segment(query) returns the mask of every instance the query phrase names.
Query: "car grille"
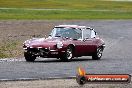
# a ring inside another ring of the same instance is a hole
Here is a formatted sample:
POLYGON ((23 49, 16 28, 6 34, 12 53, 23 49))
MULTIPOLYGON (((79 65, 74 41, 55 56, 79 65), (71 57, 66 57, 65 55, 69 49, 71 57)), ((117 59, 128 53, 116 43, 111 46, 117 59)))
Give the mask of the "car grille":
POLYGON ((42 52, 40 53, 47 53, 45 54, 49 53, 50 50, 46 48, 29 48, 26 50, 36 53, 42 52))

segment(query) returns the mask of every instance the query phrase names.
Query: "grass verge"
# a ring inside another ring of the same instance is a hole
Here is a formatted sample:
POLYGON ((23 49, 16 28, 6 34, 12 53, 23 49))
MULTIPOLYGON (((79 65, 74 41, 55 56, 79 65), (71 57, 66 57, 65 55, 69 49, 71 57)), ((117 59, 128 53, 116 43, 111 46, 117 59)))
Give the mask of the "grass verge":
POLYGON ((116 10, 61 10, 57 9, 59 10, 55 10, 49 9, 51 10, 44 10, 46 9, 42 10, 30 9, 31 10, 27 9, 21 9, 15 8, 17 9, 0 9, 0 20, 10 19, 23 20, 21 19, 34 20, 40 20, 44 19, 53 20, 51 19, 56 20, 56 19, 58 20, 67 19, 65 20, 74 19, 85 19, 83 20, 92 19, 132 19, 132 11, 116 10))
POLYGON ((19 42, 15 41, 8 40, 10 41, 4 41, 4 44, 1 44, 0 49, 0 58, 5 58, 12 57, 16 57, 20 55, 21 53, 20 52, 22 51, 18 51, 18 47, 19 49, 18 45, 20 45, 19 42))
POLYGON ((132 19, 132 2, 124 1, 117 1, 93 0, 0 0, 0 20, 11 19, 23 20, 24 19, 30 20, 51 19, 55 20, 68 19, 132 19), (10 8, 8 9, 1 9, 3 8, 10 8), (9 9, 11 8, 17 8, 15 9, 9 9), (39 8, 40 10, 35 10, 39 8), (30 11, 29 9, 30 7, 30 11), (58 10, 55 10, 56 9, 58 10))
POLYGON ((127 10, 131 10, 132 8, 132 2, 125 1, 121 2, 123 1, 117 1, 101 0, 0 0, 0 7, 16 8, 41 8, 56 9, 54 8, 59 9, 79 9, 83 10, 92 9, 102 9, 113 10, 118 9, 127 10))

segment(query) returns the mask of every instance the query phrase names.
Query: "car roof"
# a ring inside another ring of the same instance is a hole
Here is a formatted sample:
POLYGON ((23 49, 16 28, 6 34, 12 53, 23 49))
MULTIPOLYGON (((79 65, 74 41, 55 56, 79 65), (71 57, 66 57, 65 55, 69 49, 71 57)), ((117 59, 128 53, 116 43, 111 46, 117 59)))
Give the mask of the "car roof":
POLYGON ((89 27, 85 26, 73 25, 59 25, 54 27, 65 27, 74 28, 78 28, 82 29, 83 28, 87 28, 92 29, 89 27))

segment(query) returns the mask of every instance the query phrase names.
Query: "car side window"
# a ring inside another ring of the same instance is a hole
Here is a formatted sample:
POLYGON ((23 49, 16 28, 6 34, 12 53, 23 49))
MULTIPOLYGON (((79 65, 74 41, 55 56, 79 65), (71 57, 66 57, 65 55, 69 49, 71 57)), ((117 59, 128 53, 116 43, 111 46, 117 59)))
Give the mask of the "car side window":
POLYGON ((83 39, 89 39, 90 37, 90 30, 88 29, 84 29, 83 32, 83 39))
POLYGON ((96 34, 94 30, 91 30, 91 38, 95 38, 96 36, 96 34))

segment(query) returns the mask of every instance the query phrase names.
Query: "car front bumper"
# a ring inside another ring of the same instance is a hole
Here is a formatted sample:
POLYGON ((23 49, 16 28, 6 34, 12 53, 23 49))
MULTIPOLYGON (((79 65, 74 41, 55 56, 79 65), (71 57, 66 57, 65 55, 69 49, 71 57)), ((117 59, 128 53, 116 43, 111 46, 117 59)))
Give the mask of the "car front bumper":
POLYGON ((42 48, 37 47, 39 48, 33 48, 31 47, 29 48, 24 48, 25 52, 29 52, 33 55, 37 57, 45 57, 54 58, 58 58, 62 56, 65 52, 66 50, 64 48, 58 49, 42 48))

